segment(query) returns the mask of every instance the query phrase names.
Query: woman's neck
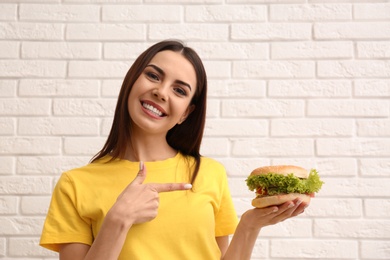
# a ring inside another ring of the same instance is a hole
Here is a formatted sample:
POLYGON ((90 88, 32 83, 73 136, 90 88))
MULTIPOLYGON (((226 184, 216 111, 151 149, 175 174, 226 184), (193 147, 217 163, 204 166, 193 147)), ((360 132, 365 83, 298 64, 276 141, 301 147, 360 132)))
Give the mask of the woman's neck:
POLYGON ((163 141, 161 137, 153 136, 145 136, 139 137, 132 136, 131 140, 127 147, 125 157, 124 159, 131 161, 159 161, 174 157, 178 152, 168 144, 164 136, 163 141))

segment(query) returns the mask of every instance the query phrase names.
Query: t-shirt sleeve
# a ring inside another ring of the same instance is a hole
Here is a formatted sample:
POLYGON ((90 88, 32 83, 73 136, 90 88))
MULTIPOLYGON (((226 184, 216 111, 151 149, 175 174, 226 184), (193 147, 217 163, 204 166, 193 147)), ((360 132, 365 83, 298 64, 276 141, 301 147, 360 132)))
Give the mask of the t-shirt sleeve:
POLYGON ((219 209, 218 210, 215 217, 216 225, 215 233, 217 237, 220 236, 224 236, 229 235, 234 233, 238 222, 237 214, 234 207, 228 184, 226 172, 225 168, 222 165, 223 169, 221 172, 220 178, 220 187, 221 189, 219 209))
POLYGON ((75 186, 74 184, 66 173, 63 173, 56 185, 52 195, 51 201, 42 232, 40 241, 40 245, 48 249, 59 252, 59 245, 65 243, 81 243, 91 245, 93 240, 93 237, 91 229, 91 223, 89 219, 81 216, 77 204, 77 199, 75 186))

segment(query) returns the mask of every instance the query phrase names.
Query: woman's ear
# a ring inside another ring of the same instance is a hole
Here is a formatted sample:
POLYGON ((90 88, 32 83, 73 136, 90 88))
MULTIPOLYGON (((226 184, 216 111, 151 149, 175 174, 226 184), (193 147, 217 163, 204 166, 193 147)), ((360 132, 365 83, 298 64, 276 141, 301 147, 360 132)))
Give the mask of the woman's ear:
POLYGON ((186 110, 182 116, 177 124, 180 124, 184 122, 190 114, 190 113, 194 111, 195 107, 195 105, 192 105, 188 106, 186 110))

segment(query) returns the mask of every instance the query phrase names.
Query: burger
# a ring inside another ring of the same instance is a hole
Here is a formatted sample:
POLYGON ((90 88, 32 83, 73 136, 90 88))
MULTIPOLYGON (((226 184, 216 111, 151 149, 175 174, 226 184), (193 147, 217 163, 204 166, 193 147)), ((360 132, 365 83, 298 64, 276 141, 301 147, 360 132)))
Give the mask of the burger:
POLYGON ((281 165, 279 166, 267 166, 254 169, 246 180, 247 185, 250 190, 256 192, 256 198, 252 200, 252 205, 257 208, 262 208, 274 205, 280 205, 288 201, 291 201, 299 198, 304 202, 309 203, 314 194, 320 190, 323 183, 320 179, 318 172, 314 169, 309 172, 305 169, 297 166, 289 165, 281 165))

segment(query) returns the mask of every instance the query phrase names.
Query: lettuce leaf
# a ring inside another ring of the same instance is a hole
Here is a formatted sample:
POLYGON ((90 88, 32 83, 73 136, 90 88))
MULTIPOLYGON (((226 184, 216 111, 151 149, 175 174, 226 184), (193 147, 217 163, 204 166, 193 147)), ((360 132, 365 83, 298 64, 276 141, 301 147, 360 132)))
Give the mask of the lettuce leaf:
POLYGON ((275 195, 285 193, 311 193, 318 192, 321 188, 324 182, 320 180, 318 172, 312 168, 307 179, 302 179, 295 176, 291 173, 286 176, 281 174, 273 173, 266 174, 262 175, 258 175, 250 176, 246 179, 246 183, 250 190, 254 191, 260 187, 267 190, 268 195, 275 195))

